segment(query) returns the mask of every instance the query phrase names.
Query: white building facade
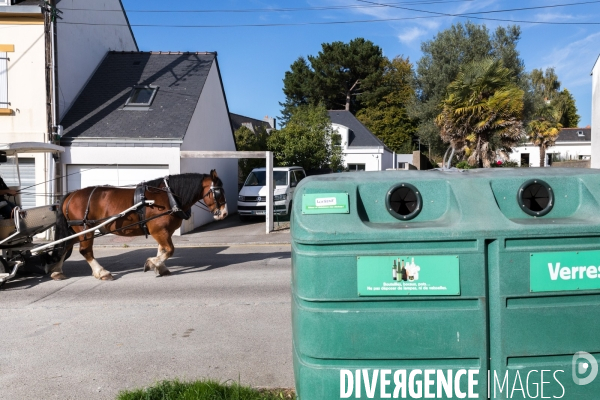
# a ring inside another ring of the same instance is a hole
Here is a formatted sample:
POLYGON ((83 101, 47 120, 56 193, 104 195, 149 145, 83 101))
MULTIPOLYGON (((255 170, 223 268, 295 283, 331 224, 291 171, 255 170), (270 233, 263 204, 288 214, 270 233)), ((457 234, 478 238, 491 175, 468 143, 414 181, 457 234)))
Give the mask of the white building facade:
POLYGON ((333 131, 339 135, 346 169, 350 171, 379 171, 394 168, 394 155, 392 151, 385 146, 382 142, 348 111, 328 111, 333 131))
MULTIPOLYGON (((119 0, 64 0, 59 3, 62 12, 55 26, 45 14, 48 9, 41 9, 39 1, 24 0, 17 2, 0 4, 0 143, 29 142, 49 143, 55 141, 55 133, 60 131, 58 122, 109 50, 134 51, 138 48, 119 0), (104 9, 121 10, 121 12, 89 12, 97 8, 104 9), (49 74, 46 68, 47 59, 50 65, 49 74), (57 31, 55 36, 50 34, 53 30, 57 31)), ((47 182, 53 179, 58 160, 44 154, 34 155, 30 154, 25 157, 19 157, 21 176, 21 187, 34 186, 21 196, 21 206, 28 207, 46 204, 54 201, 47 182)), ((0 173, 10 186, 17 186, 14 164, 8 163, 0 165, 0 173)))
MULTIPOLYGON (((128 186, 132 187, 139 183, 161 177, 183 173, 208 173, 214 168, 223 182, 229 213, 237 212, 237 185, 238 159, 181 158, 181 151, 236 151, 235 143, 216 53, 188 53, 110 52, 105 58, 62 121, 65 130, 60 144, 65 147, 62 166, 63 186, 67 192, 95 185, 128 186), (146 106, 126 106, 136 89, 156 88, 146 106)), ((191 219, 184 221, 177 234, 183 234, 214 220, 212 214, 193 206, 191 219)))

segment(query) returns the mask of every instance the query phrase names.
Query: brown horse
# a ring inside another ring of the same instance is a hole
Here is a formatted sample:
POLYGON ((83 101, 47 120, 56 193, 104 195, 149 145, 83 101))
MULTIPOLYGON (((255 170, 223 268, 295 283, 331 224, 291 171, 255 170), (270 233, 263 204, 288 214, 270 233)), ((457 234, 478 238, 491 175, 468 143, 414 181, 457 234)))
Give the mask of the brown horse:
MULTIPOLYGON (((147 258, 143 271, 153 270, 160 276, 171 274, 164 263, 174 252, 174 246, 171 237, 175 230, 181 226, 183 218, 189 215, 189 211, 194 204, 202 200, 208 211, 213 214, 215 220, 223 220, 227 215, 227 207, 222 182, 218 177, 216 171, 212 170, 209 174, 190 173, 174 175, 145 182, 144 198, 155 202, 145 207, 146 231, 140 221, 139 213, 133 211, 100 228, 100 233, 112 233, 123 236, 139 236, 148 233, 158 242, 158 256, 147 258), (183 213, 170 205, 175 202, 183 213), (168 194, 172 194, 171 203, 168 194)), ((56 230, 56 241, 91 228, 135 205, 134 198, 135 189, 120 188, 108 186, 98 186, 77 190, 64 196, 59 206, 56 230)), ((79 242, 80 246, 79 250, 92 269, 93 276, 101 280, 112 280, 113 276, 96 261, 93 252, 94 233, 90 232, 55 246, 52 255, 53 264, 47 268, 53 280, 67 279, 62 270, 63 263, 70 253, 74 244, 79 242)))

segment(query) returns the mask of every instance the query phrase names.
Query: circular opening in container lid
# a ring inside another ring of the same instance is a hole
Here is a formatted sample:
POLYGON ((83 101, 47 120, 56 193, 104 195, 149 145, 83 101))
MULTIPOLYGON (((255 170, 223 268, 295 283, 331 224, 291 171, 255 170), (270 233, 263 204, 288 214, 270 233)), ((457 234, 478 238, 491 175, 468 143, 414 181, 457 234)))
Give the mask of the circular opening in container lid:
POLYGON ((417 188, 410 184, 406 183, 400 183, 389 190, 386 199, 386 206, 391 215, 400 220, 409 220, 415 218, 420 213, 422 206, 422 199, 420 193, 417 188))
POLYGON ((545 182, 537 179, 533 179, 526 182, 521 186, 518 192, 517 198, 519 205, 523 211, 529 215, 537 217, 546 215, 552 210, 554 203, 554 196, 552 188, 545 182))

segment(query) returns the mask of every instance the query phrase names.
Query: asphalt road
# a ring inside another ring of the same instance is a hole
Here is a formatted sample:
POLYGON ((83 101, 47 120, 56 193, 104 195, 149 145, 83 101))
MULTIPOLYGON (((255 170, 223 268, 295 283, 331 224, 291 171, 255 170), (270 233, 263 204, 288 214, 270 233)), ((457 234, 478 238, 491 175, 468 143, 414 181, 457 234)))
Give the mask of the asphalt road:
POLYGON ((290 302, 290 245, 241 245, 235 246, 178 248, 173 258, 166 263, 174 275, 156 279, 153 272, 142 273, 145 258, 156 255, 156 250, 147 248, 95 248, 97 260, 117 278, 111 282, 101 282, 92 277, 90 268, 77 252, 66 264, 64 270, 70 279, 58 283, 45 278, 31 277, 6 284, 0 292, 0 335, 3 344, 0 353, 0 399, 113 399, 120 390, 147 386, 164 379, 194 379, 208 377, 223 381, 232 380, 258 387, 293 387, 290 302))

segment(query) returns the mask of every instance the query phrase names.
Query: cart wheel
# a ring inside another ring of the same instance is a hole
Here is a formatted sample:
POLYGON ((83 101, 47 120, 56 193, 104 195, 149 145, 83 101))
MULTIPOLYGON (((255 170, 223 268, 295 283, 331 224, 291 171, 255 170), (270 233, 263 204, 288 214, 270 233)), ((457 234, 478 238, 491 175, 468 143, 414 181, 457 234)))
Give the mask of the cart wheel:
MULTIPOLYGON (((7 273, 8 269, 8 266, 7 262, 4 258, 0 256, 0 273, 7 273)), ((0 289, 1 289, 5 282, 1 282, 0 285, 0 289)))

